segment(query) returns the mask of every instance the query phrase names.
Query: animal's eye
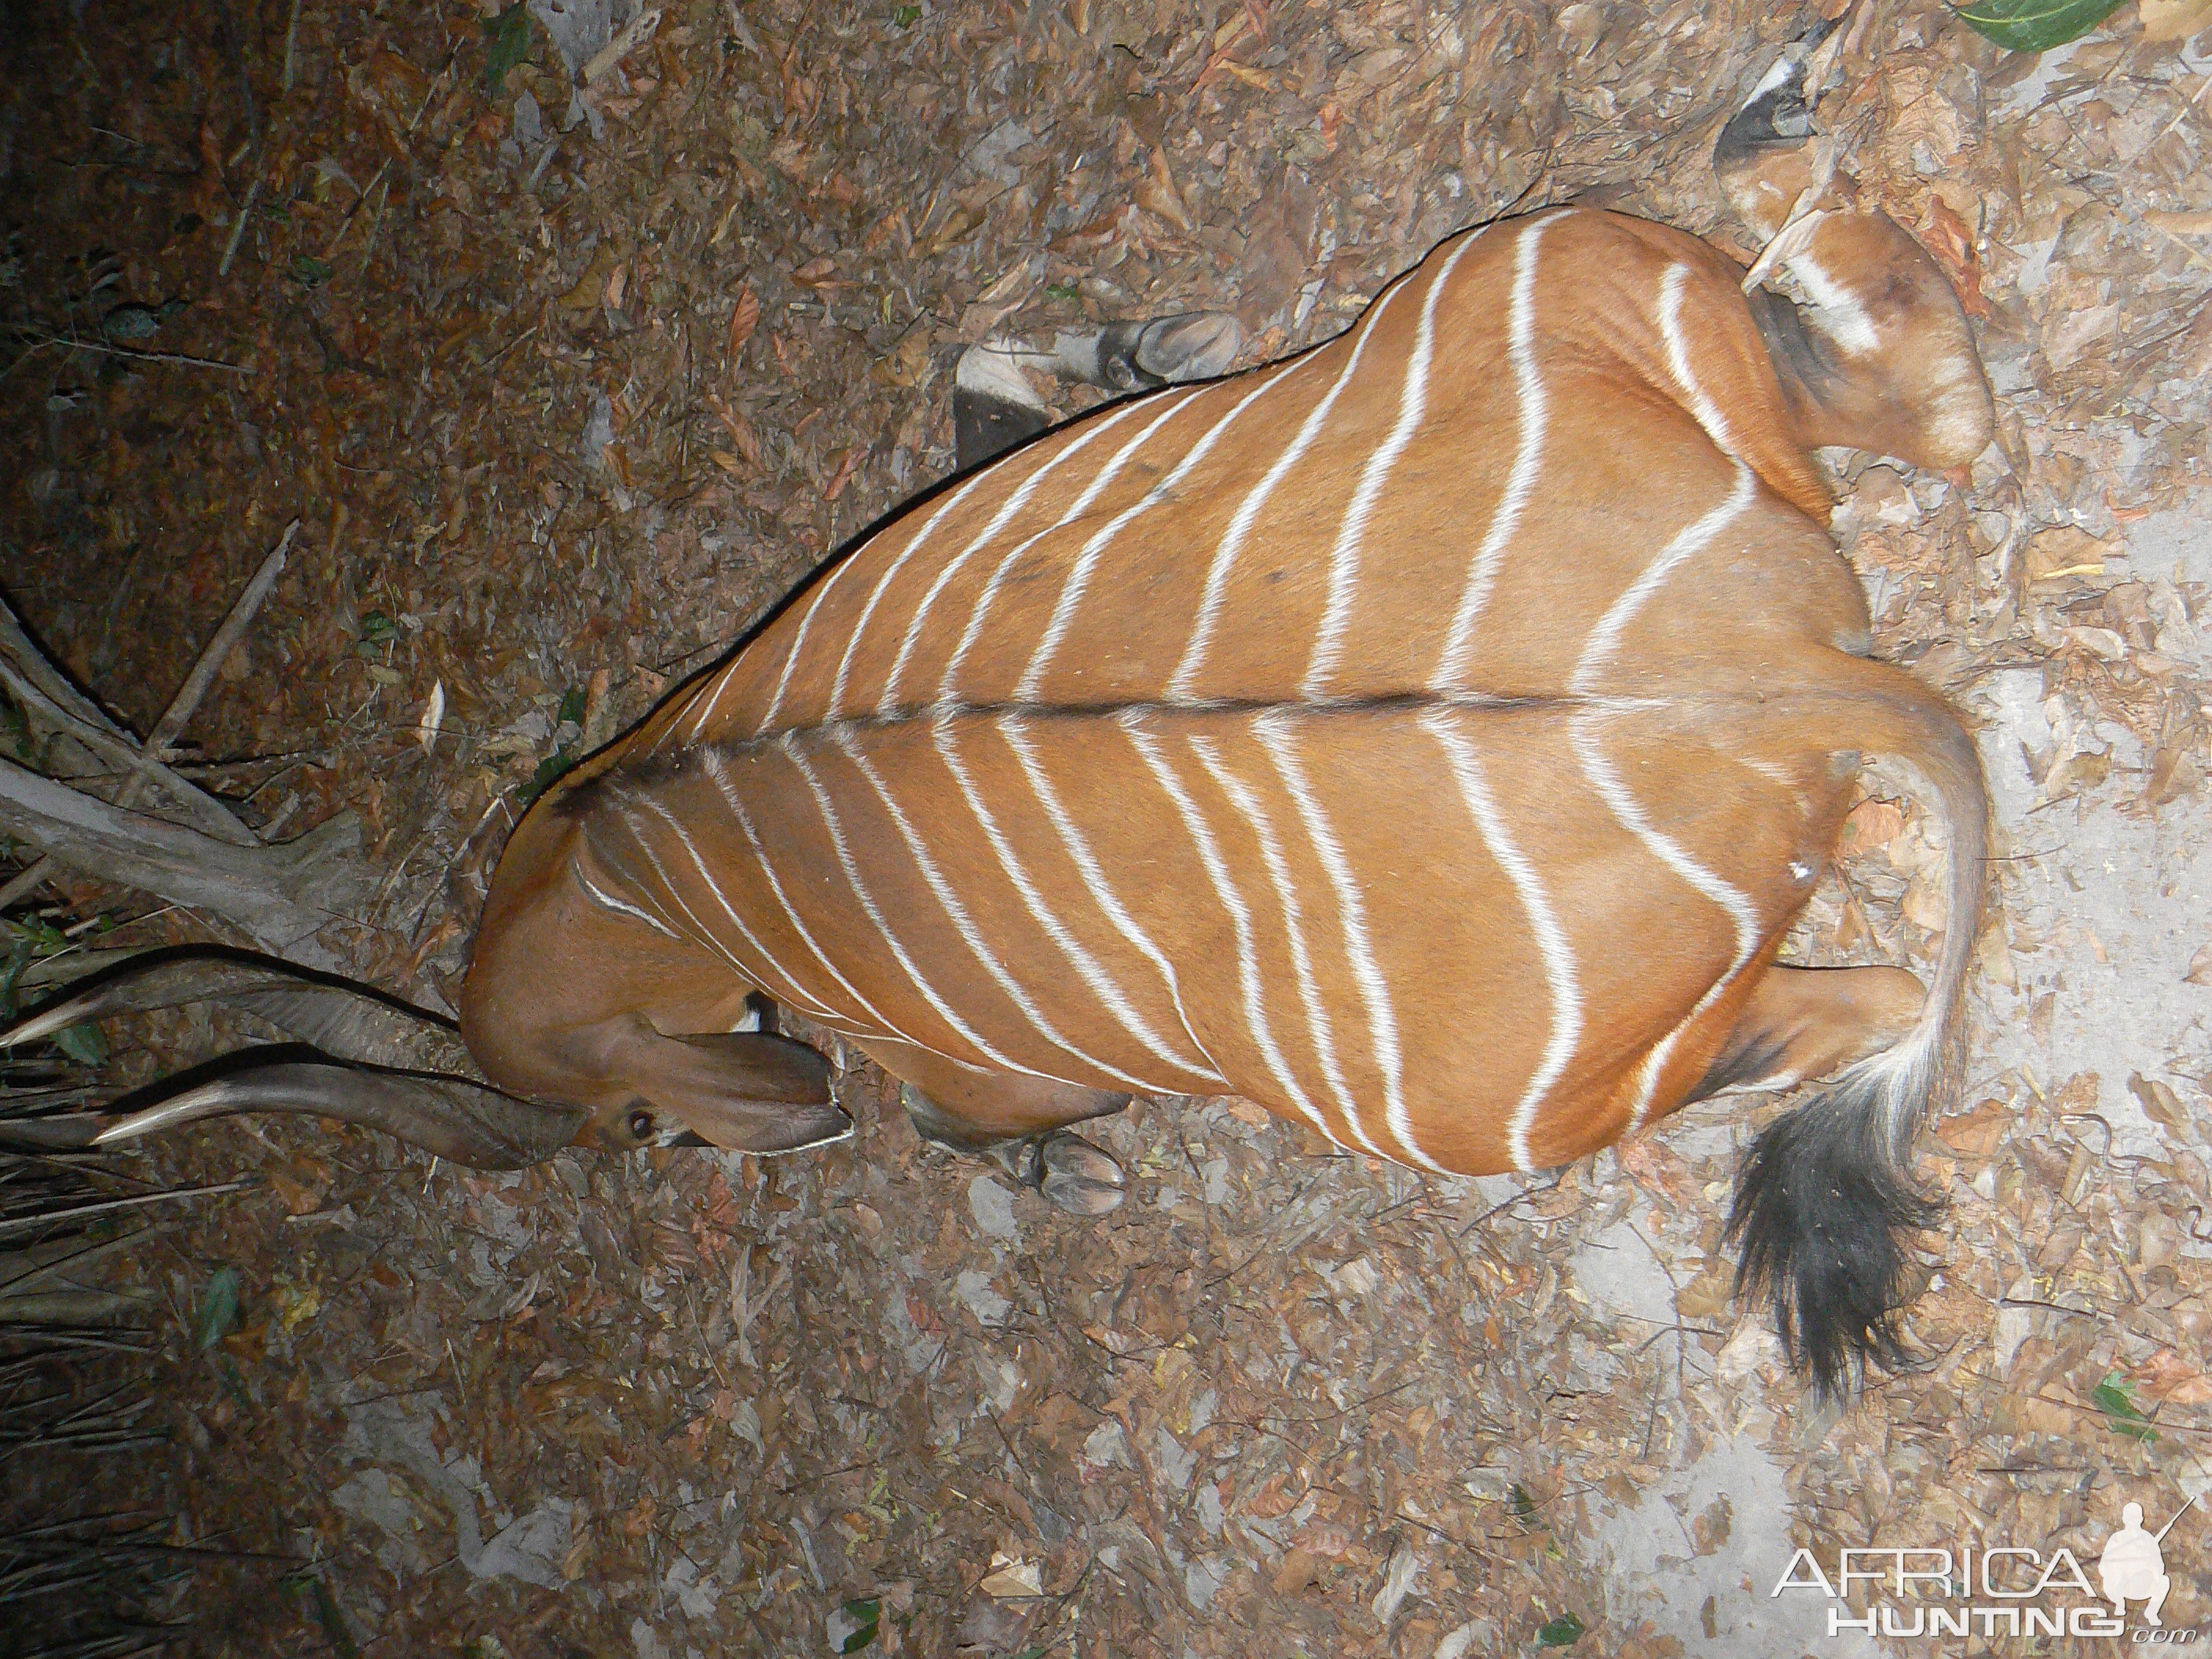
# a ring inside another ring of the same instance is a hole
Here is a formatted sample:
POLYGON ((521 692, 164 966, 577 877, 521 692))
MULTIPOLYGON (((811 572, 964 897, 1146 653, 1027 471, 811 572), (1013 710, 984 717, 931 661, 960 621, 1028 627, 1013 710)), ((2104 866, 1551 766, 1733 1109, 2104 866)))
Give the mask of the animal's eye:
POLYGON ((632 1110, 627 1121, 629 1129, 633 1138, 641 1143, 646 1140, 653 1134, 655 1126, 655 1120, 653 1114, 642 1109, 632 1110))

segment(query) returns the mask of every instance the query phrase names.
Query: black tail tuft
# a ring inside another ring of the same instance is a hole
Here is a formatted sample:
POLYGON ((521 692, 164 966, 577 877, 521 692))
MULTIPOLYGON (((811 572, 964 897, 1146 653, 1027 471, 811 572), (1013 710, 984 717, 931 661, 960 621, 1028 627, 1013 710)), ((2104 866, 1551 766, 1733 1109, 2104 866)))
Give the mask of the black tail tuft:
POLYGON ((1879 1067, 1863 1066, 1846 1075, 1819 1098, 1778 1120, 1757 1137, 1739 1173, 1727 1237, 1741 1243, 1738 1293, 1768 1293, 1784 1351, 1824 1399, 1843 1398, 1869 1359, 1893 1370, 1903 1357, 1893 1316, 1906 1299, 1907 1235, 1937 1224, 1944 1207, 1915 1190, 1899 1164, 1890 1108, 1896 1080, 1879 1067))

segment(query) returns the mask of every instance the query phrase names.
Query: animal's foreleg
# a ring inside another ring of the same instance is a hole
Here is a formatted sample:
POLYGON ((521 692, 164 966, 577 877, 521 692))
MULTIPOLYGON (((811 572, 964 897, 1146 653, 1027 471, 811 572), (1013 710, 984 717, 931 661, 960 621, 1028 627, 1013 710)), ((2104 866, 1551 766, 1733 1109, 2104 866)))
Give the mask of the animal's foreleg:
POLYGON ((1066 1126, 1125 1109, 1131 1096, 1024 1076, 969 1071, 910 1045, 878 1041, 861 1045, 866 1053, 902 1084, 900 1100, 918 1134, 926 1141, 995 1163, 1058 1207, 1073 1213, 1098 1215, 1119 1206, 1126 1182, 1119 1165, 1108 1153, 1067 1131, 1066 1126))

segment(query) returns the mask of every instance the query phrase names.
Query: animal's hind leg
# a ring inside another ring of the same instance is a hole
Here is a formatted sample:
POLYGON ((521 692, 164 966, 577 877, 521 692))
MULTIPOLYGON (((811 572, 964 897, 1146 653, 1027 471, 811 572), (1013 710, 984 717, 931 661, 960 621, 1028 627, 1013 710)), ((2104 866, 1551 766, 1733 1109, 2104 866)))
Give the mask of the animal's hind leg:
POLYGON ((1032 350, 994 340, 968 348, 957 366, 953 399, 957 466, 964 471, 1043 432, 1054 421, 1054 414, 1025 377, 1023 365, 1115 392, 1137 392, 1212 378, 1227 372, 1243 341, 1236 318, 1226 313, 1195 313, 1110 324, 1094 332, 1058 334, 1051 351, 1032 350))
POLYGON ((1917 978, 1904 969, 1882 966, 1838 969, 1808 969, 1770 966, 1756 983, 1725 1044, 1687 1100, 1701 1099, 1731 1091, 1787 1088, 1823 1076, 1892 1046, 1910 1032, 1922 1012, 1925 991, 1917 978))
POLYGON ((1110 1155, 1067 1130, 1066 1126, 1123 1110, 1132 1097, 1024 1076, 970 1072, 909 1044, 878 1041, 862 1045, 866 1053, 902 1082, 901 1102, 919 1136, 928 1142, 994 1162, 1019 1182, 1038 1190, 1054 1206, 1073 1213, 1098 1215, 1117 1207, 1125 1194, 1123 1172, 1110 1155))
POLYGON ((1797 437, 1808 447, 1847 446, 1939 469, 1963 468, 1982 453, 1993 432, 1993 412, 1987 384, 1965 314, 1941 269, 1911 236, 1879 209, 1860 207, 1851 179, 1835 172, 1826 140, 1814 131, 1807 76, 1818 73, 1824 29, 1787 49, 1750 100, 1726 126, 1715 149, 1715 168, 1724 195, 1741 220, 1768 245, 1756 269, 1788 273, 1800 301, 1758 287, 1748 296, 1788 401, 1797 437))

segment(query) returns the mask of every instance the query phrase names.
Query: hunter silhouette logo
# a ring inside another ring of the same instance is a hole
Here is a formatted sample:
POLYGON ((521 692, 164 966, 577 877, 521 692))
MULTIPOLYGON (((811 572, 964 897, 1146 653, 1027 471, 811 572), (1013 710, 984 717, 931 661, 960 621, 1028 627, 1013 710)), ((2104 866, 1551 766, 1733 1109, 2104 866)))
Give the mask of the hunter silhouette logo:
POLYGON ((2099 1560, 2099 1574, 2105 1598, 2112 1603, 2116 1617, 2124 1620, 2129 1600, 2144 1601, 2141 1615, 2145 1625, 2160 1626, 2160 1610, 2172 1583, 2164 1567, 2161 1546, 2166 1536, 2203 1494, 2194 1495, 2155 1535, 2142 1528, 2142 1505, 2130 1501, 2123 1507, 2121 1528, 2106 1540, 2099 1560))
POLYGON ((2098 1583, 2070 1547, 2028 1547, 1991 1540, 1956 1546, 1899 1547, 1882 1543, 1838 1550, 1832 1575, 1810 1548, 1799 1547, 1769 1595, 1814 1591, 1826 1601, 1827 1634, 1832 1638, 1851 1632, 1894 1638, 1954 1636, 2130 1639, 2135 1643, 2194 1643, 2203 1632, 2166 1629, 2161 1615, 2172 1583, 2161 1548, 2176 1523, 2198 1503, 2202 1492, 2191 1497, 2155 1534, 2143 1528, 2142 1504, 2129 1501, 2094 1561, 2098 1583), (2131 1636, 2128 1616, 2130 1602, 2142 1603, 2131 1636))

